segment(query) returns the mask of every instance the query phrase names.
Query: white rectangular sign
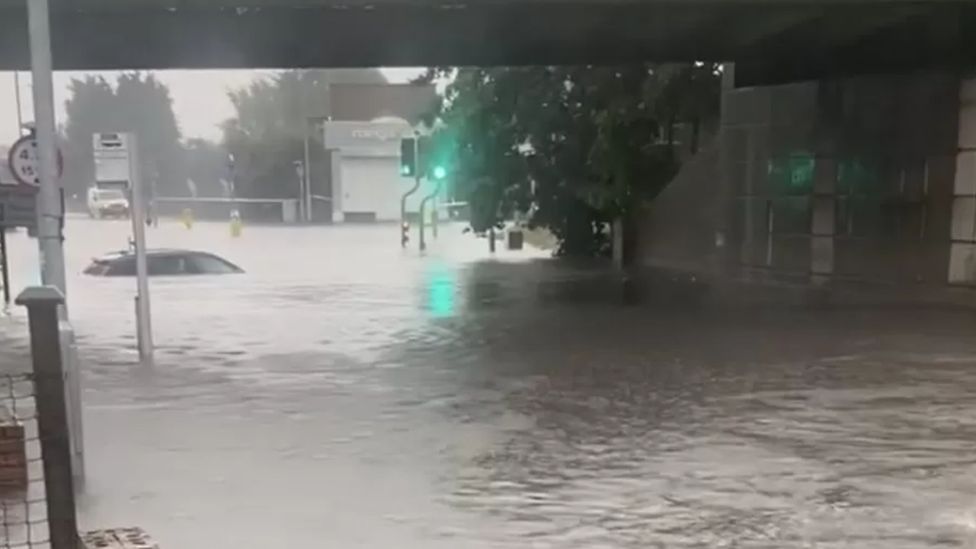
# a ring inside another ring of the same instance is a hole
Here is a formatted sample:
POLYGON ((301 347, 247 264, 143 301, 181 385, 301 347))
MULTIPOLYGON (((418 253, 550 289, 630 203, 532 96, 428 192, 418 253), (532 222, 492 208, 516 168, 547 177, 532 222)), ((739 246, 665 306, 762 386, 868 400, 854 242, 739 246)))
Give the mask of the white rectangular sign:
POLYGON ((130 166, 129 135, 123 133, 95 133, 92 138, 95 169, 95 184, 129 182, 130 166))

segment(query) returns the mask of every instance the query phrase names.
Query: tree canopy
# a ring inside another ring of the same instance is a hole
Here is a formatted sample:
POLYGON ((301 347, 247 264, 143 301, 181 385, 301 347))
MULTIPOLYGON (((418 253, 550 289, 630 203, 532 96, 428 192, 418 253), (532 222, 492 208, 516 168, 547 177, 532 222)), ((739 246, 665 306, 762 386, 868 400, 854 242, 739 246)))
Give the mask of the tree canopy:
POLYGON ((720 68, 712 64, 655 65, 550 67, 448 68, 430 69, 423 79, 451 78, 441 104, 431 117, 436 120, 435 149, 450 152, 455 196, 467 198, 472 208, 472 228, 481 231, 512 217, 515 212, 528 213, 530 225, 549 228, 560 240, 562 253, 588 255, 600 253, 607 247, 606 225, 615 218, 628 216, 639 207, 656 196, 672 178, 680 166, 679 147, 697 149, 701 128, 714 119, 718 111, 720 68), (682 144, 679 134, 688 136, 682 144))
POLYGON ((80 194, 94 182, 94 162, 92 150, 92 135, 97 132, 131 132, 137 135, 139 156, 143 175, 159 194, 170 194, 183 190, 185 175, 182 158, 181 134, 172 106, 168 88, 151 74, 131 72, 119 75, 114 87, 102 77, 88 76, 70 81, 62 139, 64 143, 66 160, 65 187, 69 194, 80 194))
MULTIPOLYGON (((327 70, 293 70, 280 73, 273 77, 256 81, 245 87, 230 91, 229 95, 236 115, 223 123, 223 138, 225 150, 234 155, 237 191, 240 196, 262 198, 296 197, 298 184, 293 162, 303 159, 304 139, 308 130, 309 118, 325 116, 329 111, 328 85, 340 83, 386 83, 384 76, 377 69, 331 69, 327 70)), ((316 150, 322 146, 317 135, 311 135, 316 150)))

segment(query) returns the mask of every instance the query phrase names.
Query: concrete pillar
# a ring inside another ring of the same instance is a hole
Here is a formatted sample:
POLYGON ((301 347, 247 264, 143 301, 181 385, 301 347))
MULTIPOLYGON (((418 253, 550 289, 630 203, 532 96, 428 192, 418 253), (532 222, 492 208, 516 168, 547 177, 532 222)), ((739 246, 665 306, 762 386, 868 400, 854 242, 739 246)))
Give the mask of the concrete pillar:
POLYGON ((58 308, 64 303, 64 296, 54 285, 26 288, 16 299, 16 303, 27 307, 30 333, 30 341, 34 379, 38 429, 43 465, 50 549, 76 549, 79 545, 74 493, 74 477, 72 473, 72 464, 61 339, 59 328, 58 308))
POLYGON ((335 149, 329 149, 327 152, 329 159, 331 187, 332 205, 332 222, 341 222, 344 220, 343 209, 343 200, 342 196, 343 192, 342 169, 342 156, 340 151, 335 149))
POLYGON ((737 159, 732 158, 734 148, 730 142, 732 138, 728 128, 729 100, 730 94, 734 93, 735 73, 735 65, 731 63, 723 64, 723 71, 721 88, 719 141, 720 153, 719 157, 720 177, 716 198, 717 202, 714 241, 715 248, 711 256, 711 272, 715 277, 726 278, 734 276, 735 267, 738 263, 741 246, 741 228, 735 227, 736 189, 735 190, 736 179, 729 169, 737 159))
POLYGON ((951 238, 948 271, 948 283, 969 285, 976 284, 976 77, 962 80, 960 88, 960 105, 958 131, 958 150, 953 191, 951 222, 951 238))
POLYGON ((811 197, 810 258, 811 281, 815 284, 822 284, 827 282, 834 273, 834 235, 835 231, 836 191, 837 168, 835 159, 831 158, 821 157, 816 159, 814 174, 813 193, 811 197))

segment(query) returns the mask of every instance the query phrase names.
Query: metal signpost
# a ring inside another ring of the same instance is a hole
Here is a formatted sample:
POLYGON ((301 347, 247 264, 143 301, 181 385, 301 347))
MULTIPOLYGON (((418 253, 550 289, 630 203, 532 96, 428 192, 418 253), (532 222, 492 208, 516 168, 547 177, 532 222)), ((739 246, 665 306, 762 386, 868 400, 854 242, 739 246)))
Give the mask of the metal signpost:
MULTIPOLYGON (((61 230, 63 213, 60 187, 58 180, 55 113, 54 109, 53 80, 48 0, 27 0, 28 28, 32 76, 32 85, 36 134, 37 180, 39 187, 37 207, 37 230, 41 262, 41 276, 43 284, 55 286, 66 296, 65 269, 61 230)), ((67 316, 66 305, 59 307, 63 318, 67 316)))
POLYGON ((143 195, 142 183, 138 160, 137 147, 133 134, 126 134, 129 150, 130 174, 129 180, 131 193, 130 205, 136 263, 137 285, 136 304, 138 347, 141 362, 145 365, 151 365, 153 358, 153 345, 151 323, 145 236, 145 199, 143 195))
MULTIPOLYGON (((11 149, 10 169, 22 186, 35 187, 34 221, 25 221, 29 230, 33 228, 38 238, 42 284, 53 286, 60 297, 52 306, 52 317, 60 320, 57 325, 61 353, 69 366, 64 372, 69 388, 66 395, 63 387, 53 399, 67 398, 70 433, 70 453, 76 465, 77 479, 83 478, 83 442, 81 434, 81 401, 73 330, 67 320, 65 269, 63 248, 64 198, 59 179, 63 170, 63 158, 56 144, 56 128, 53 86, 53 73, 48 0, 25 0, 27 5, 29 49, 30 53, 34 115, 34 130, 11 149)), ((25 199, 12 198, 5 202, 4 217, 16 221, 20 216, 29 217, 25 199)), ((51 535, 51 549, 67 549, 73 546, 76 535, 71 526, 62 531, 72 535, 64 537, 51 535)))
POLYGON ((138 145, 133 133, 98 133, 93 136, 93 152, 95 159, 97 178, 100 182, 125 182, 130 193, 130 207, 137 280, 137 294, 135 300, 135 306, 137 333, 137 342, 140 360, 145 365, 151 365, 153 356, 153 344, 151 324, 151 313, 145 239, 146 202, 143 192, 143 185, 138 158, 138 145))
POLYGON ((305 199, 307 182, 306 179, 306 164, 300 160, 295 160, 293 164, 298 181, 299 191, 298 206, 299 204, 299 218, 301 222, 307 222, 309 218, 307 206, 305 199))

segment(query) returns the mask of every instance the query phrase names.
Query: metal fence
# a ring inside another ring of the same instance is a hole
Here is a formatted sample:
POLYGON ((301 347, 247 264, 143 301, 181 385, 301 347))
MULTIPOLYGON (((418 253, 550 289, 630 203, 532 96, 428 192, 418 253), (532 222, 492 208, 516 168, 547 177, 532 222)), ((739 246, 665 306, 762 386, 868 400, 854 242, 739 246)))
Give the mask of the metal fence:
POLYGON ((17 299, 17 303, 27 307, 30 335, 31 373, 0 373, 0 549, 76 549, 80 547, 76 518, 74 482, 61 331, 59 325, 58 307, 63 303, 63 295, 54 287, 36 287, 25 290, 17 299))
POLYGON ((50 548, 50 542, 44 474, 35 397, 35 374, 0 375, 0 549, 28 548, 50 548))

